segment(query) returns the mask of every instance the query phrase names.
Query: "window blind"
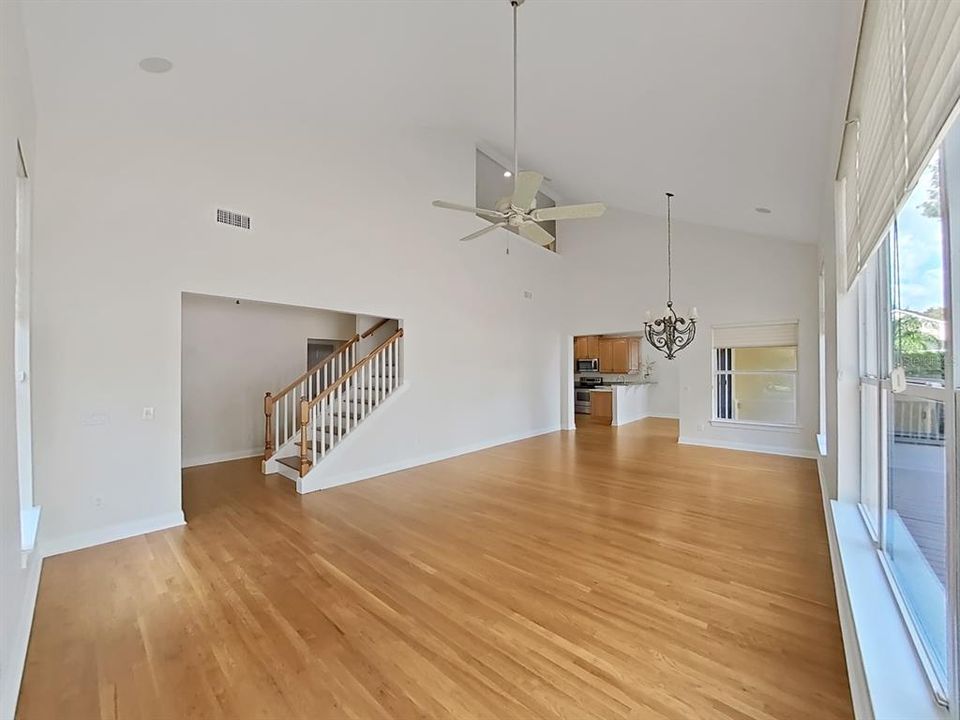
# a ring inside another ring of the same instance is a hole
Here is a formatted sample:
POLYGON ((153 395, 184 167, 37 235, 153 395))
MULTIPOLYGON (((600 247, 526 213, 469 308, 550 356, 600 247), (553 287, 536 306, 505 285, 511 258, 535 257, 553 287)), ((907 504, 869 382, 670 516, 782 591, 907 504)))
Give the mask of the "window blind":
POLYGON ((798 322, 786 322, 785 323, 753 324, 714 326, 712 330, 713 336, 713 347, 718 348, 769 347, 789 347, 798 345, 798 322))
POLYGON ((843 244, 846 280, 848 288, 884 235, 898 207, 919 176, 926 159, 960 97, 960 0, 866 0, 844 135, 838 177, 847 188, 837 212, 845 211, 843 244))
POLYGON ((897 90, 895 70, 900 65, 896 62, 895 51, 899 52, 899 43, 895 42, 899 0, 866 0, 854 76, 848 110, 849 122, 844 139, 844 157, 848 164, 844 177, 855 186, 856 213, 846 221, 848 236, 845 241, 849 284, 876 245, 886 226, 892 218, 897 197, 895 147, 903 147, 902 138, 898 146, 896 140, 903 112, 897 112, 897 90))
POLYGON ((903 50, 905 95, 907 179, 909 186, 903 190, 906 195, 922 171, 926 158, 960 97, 960 2, 953 0, 908 0, 902 5, 903 19, 903 50))

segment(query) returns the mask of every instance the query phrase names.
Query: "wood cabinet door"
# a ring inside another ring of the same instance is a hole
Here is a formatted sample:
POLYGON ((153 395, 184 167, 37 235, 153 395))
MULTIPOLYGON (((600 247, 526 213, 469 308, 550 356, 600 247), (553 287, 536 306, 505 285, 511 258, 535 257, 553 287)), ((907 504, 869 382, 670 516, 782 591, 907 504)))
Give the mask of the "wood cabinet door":
POLYGON ((631 338, 629 341, 629 371, 636 372, 640 370, 640 349, 641 343, 639 338, 631 338))
POLYGON ((609 338, 598 338, 598 352, 600 371, 602 373, 612 373, 617 371, 613 369, 614 358, 613 357, 613 339, 609 338))
POLYGON ((613 371, 619 374, 623 374, 629 372, 629 346, 627 338, 618 338, 614 340, 613 349, 613 371))
POLYGON ((612 392, 591 392, 591 415, 594 419, 603 420, 608 420, 612 419, 612 392))
POLYGON ((600 357, 600 348, 599 346, 600 340, 599 336, 587 336, 585 339, 585 347, 586 353, 585 357, 591 359, 600 357))
POLYGON ((585 353, 586 347, 586 337, 579 336, 574 338, 574 348, 575 360, 585 359, 586 357, 585 353))

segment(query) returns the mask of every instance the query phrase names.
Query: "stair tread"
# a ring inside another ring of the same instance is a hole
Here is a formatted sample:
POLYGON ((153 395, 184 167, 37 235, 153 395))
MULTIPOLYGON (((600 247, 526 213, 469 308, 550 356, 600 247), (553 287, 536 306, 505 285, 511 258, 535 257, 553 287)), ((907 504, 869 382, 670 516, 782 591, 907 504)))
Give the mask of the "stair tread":
POLYGON ((289 456, 291 457, 278 458, 277 461, 278 462, 299 472, 300 466, 300 460, 299 456, 289 456))

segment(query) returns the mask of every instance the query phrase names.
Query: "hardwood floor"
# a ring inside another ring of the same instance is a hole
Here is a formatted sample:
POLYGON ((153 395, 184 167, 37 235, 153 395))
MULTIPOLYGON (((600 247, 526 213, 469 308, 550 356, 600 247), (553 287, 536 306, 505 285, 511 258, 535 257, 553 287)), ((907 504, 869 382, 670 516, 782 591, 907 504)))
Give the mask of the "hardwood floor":
POLYGON ((513 718, 833 719, 852 716, 814 461, 676 445, 676 422, 651 419, 616 428, 588 425, 573 433, 551 434, 312 495, 298 496, 284 478, 260 476, 257 461, 239 461, 186 470, 183 476, 187 526, 49 559, 45 562, 18 715, 21 720, 136 718, 310 718, 314 719, 513 718))

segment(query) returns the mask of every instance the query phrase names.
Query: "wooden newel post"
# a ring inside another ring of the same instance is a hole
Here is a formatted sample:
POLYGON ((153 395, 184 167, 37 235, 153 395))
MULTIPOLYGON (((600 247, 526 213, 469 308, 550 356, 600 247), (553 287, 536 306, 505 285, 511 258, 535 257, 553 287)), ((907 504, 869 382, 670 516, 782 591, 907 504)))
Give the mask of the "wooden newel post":
POLYGON ((273 412, 273 402, 271 392, 266 392, 264 399, 265 429, 265 447, 264 454, 265 460, 269 460, 272 456, 274 452, 274 443, 272 418, 273 412))
POLYGON ((301 435, 300 450, 300 476, 304 477, 309 470, 310 466, 308 458, 308 435, 309 403, 305 397, 300 397, 300 431, 301 435))

